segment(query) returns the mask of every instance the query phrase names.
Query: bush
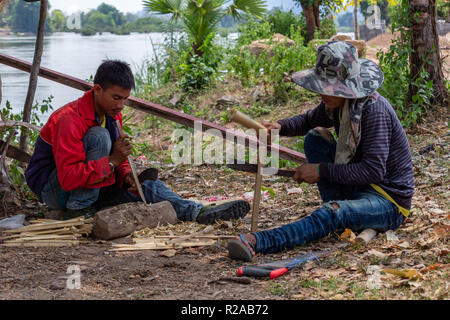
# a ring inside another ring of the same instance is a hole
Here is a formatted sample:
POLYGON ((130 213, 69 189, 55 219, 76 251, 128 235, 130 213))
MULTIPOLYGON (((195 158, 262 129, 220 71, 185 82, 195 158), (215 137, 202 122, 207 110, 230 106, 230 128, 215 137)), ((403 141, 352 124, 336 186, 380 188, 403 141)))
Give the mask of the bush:
POLYGON ((290 38, 292 37, 291 32, 293 26, 294 30, 301 29, 305 27, 304 19, 301 19, 301 15, 295 15, 291 10, 288 12, 282 11, 279 9, 275 9, 268 17, 268 21, 271 25, 272 33, 279 33, 284 35, 290 38))
POLYGON ((223 59, 223 54, 222 49, 218 44, 214 42, 215 34, 211 32, 198 50, 204 54, 200 55, 194 53, 192 47, 184 52, 183 63, 177 66, 177 70, 181 75, 180 87, 186 92, 195 92, 201 89, 209 87, 214 83, 218 76, 218 68, 219 64, 223 59))
POLYGON ((91 26, 87 25, 87 26, 82 27, 80 31, 83 36, 91 36, 96 34, 97 33, 95 29, 91 26))
POLYGON ((241 50, 239 46, 234 49, 234 53, 230 54, 229 64, 233 73, 238 77, 244 86, 253 86, 262 83, 268 86, 272 86, 274 91, 273 98, 281 102, 287 100, 291 89, 296 86, 285 78, 286 73, 291 74, 296 71, 313 67, 315 61, 316 53, 314 47, 303 45, 304 40, 300 30, 291 27, 291 35, 296 44, 288 48, 283 45, 272 46, 273 57, 269 57, 267 52, 263 52, 258 56, 252 55, 248 49, 241 50))

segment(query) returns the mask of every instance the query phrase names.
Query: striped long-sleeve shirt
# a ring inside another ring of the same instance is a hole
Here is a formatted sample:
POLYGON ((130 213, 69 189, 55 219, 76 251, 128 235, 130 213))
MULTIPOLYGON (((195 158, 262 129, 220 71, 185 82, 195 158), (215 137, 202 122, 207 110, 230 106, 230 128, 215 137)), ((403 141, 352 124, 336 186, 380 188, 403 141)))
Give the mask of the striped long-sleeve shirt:
MULTIPOLYGON (((320 163, 320 179, 325 179, 331 182, 350 185, 362 185, 377 184, 382 188, 401 206, 407 209, 411 209, 411 199, 414 193, 414 181, 412 159, 409 144, 405 133, 395 112, 389 102, 380 95, 375 103, 365 106, 361 119, 361 139, 355 155, 348 164, 320 163)), ((329 128, 334 126, 337 134, 339 134, 338 107, 334 111, 334 120, 330 119, 325 109, 325 103, 320 103, 316 108, 300 115, 278 121, 281 125, 280 135, 289 136, 303 136, 311 129, 319 126, 329 128)))

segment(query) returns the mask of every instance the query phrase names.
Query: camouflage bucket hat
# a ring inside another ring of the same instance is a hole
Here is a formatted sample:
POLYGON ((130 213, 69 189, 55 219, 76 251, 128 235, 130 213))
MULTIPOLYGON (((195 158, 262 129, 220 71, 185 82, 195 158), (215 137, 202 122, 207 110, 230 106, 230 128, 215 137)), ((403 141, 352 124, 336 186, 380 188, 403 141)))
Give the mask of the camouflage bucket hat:
POLYGON ((318 48, 315 68, 297 72, 292 75, 292 80, 297 84, 304 88, 321 94, 352 99, 366 97, 375 91, 382 83, 384 79, 382 71, 376 63, 367 59, 358 59, 357 49, 349 43, 340 41, 332 41, 318 48))

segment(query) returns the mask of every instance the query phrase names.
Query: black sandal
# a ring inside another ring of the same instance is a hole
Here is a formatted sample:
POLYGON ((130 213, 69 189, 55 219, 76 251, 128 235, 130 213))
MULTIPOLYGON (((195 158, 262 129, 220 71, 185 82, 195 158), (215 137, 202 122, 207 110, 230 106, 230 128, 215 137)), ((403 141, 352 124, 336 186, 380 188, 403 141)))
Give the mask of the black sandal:
POLYGON ((233 260, 251 261, 253 257, 252 253, 251 252, 245 244, 246 243, 248 243, 255 253, 255 248, 249 241, 245 240, 242 234, 239 234, 240 240, 236 239, 233 239, 228 242, 228 249, 230 258, 235 259, 233 260))

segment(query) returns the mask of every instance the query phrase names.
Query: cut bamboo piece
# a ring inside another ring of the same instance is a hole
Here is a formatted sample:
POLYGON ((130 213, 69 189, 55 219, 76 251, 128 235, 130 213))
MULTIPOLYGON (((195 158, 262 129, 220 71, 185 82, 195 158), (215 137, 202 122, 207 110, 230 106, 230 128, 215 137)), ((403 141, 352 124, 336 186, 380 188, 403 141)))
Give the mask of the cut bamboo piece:
POLYGON ((114 244, 112 249, 109 251, 125 251, 148 250, 159 250, 174 249, 192 247, 205 246, 209 246, 214 245, 218 242, 213 240, 214 241, 195 241, 176 243, 167 245, 163 243, 143 243, 131 245, 127 244, 114 244))
POLYGON ((214 228, 211 224, 204 229, 200 231, 184 236, 167 241, 166 244, 171 244, 181 242, 194 237, 200 235, 214 231, 214 228))
POLYGON ((62 227, 79 226, 85 225, 85 221, 79 221, 77 222, 64 222, 56 224, 57 223, 48 223, 36 224, 22 227, 22 228, 4 231, 4 232, 9 234, 25 232, 29 231, 46 230, 54 229, 58 229, 62 227))
POLYGON ((24 237, 19 238, 11 240, 5 241, 5 243, 18 242, 24 242, 38 240, 76 240, 77 238, 76 236, 72 235, 44 235, 44 236, 24 237))
POLYGON ((0 246, 11 247, 23 246, 26 247, 50 247, 55 246, 53 247, 68 246, 76 246, 80 244, 80 241, 76 240, 67 241, 61 240, 57 241, 45 241, 22 243, 6 243, 0 244, 0 246))

